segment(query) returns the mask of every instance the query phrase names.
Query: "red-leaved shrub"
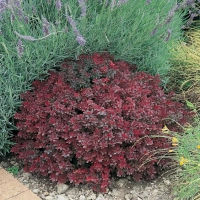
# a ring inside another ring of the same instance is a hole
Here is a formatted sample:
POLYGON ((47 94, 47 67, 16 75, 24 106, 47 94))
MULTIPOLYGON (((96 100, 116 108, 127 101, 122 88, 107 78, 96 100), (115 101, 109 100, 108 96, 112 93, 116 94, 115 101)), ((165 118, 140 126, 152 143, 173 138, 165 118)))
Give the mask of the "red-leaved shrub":
POLYGON ((109 54, 98 54, 96 53, 90 56, 86 55, 81 56, 75 67, 74 62, 63 63, 63 72, 50 72, 49 78, 44 81, 35 81, 33 84, 34 90, 22 94, 23 102, 19 112, 15 114, 15 117, 19 131, 15 139, 16 145, 12 148, 12 152, 16 153, 19 158, 23 160, 25 171, 39 173, 45 176, 50 176, 51 181, 65 182, 69 181, 76 184, 85 183, 89 184, 94 191, 105 191, 109 183, 110 174, 114 172, 118 177, 130 175, 136 180, 155 178, 159 173, 163 167, 167 165, 167 159, 160 160, 160 156, 164 155, 163 149, 168 149, 171 145, 171 141, 162 133, 161 129, 166 125, 173 130, 179 130, 175 121, 183 125, 187 120, 191 113, 185 110, 182 104, 171 100, 172 95, 166 95, 159 85, 160 81, 158 76, 155 77, 143 72, 137 72, 133 73, 130 69, 135 67, 123 61, 114 61, 109 54), (87 71, 74 71, 85 64, 84 60, 90 60, 87 71), (83 83, 78 89, 71 86, 73 79, 79 83, 83 83), (85 86, 83 81, 86 77, 90 79, 89 87, 85 86))

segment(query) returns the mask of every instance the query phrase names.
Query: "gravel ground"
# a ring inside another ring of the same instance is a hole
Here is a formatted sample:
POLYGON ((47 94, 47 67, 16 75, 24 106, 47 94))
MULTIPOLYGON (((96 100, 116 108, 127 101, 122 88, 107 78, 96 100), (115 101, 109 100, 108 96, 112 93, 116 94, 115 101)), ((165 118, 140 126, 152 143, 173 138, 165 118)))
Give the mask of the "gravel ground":
POLYGON ((174 200, 176 199, 172 193, 172 184, 173 176, 165 175, 153 181, 149 182, 136 183, 130 179, 130 177, 118 179, 114 178, 111 180, 111 184, 106 194, 102 194, 94 192, 89 188, 85 185, 75 186, 71 184, 59 184, 53 183, 46 178, 40 177, 36 175, 33 175, 29 173, 24 173, 22 169, 22 163, 14 158, 13 157, 0 161, 0 165, 7 170, 9 167, 18 166, 19 170, 18 174, 15 177, 43 200, 174 200))

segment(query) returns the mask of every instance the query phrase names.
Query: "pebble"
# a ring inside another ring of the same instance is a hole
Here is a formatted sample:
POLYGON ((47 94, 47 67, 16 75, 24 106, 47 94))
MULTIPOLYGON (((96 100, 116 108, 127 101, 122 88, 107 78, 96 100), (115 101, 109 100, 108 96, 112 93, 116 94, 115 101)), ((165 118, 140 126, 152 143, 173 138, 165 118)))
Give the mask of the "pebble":
POLYGON ((1 164, 3 167, 7 168, 8 166, 8 164, 6 162, 2 161, 1 164))
POLYGON ((57 190, 58 194, 62 194, 66 192, 68 190, 69 186, 65 184, 57 184, 57 190))
POLYGON ((122 179, 120 179, 116 182, 117 186, 121 187, 125 186, 128 182, 128 180, 124 178, 122 179))
POLYGON ((168 186, 172 184, 171 183, 169 180, 164 180, 164 182, 163 180, 164 184, 168 186))
POLYGON ((67 196, 63 195, 58 195, 57 198, 57 200, 69 200, 69 198, 67 196))
POLYGON ((37 194, 41 191, 39 189, 35 189, 34 188, 33 193, 37 194))
POLYGON ((51 196, 48 196, 44 199, 49 200, 55 200, 55 198, 51 196))
POLYGON ((80 195, 79 200, 86 200, 86 197, 84 195, 80 195))
POLYGON ((99 194, 96 200, 105 200, 104 196, 101 194, 99 194))
POLYGON ((126 194, 125 197, 126 200, 131 200, 131 195, 130 194, 126 194))
POLYGON ((13 165, 15 164, 15 161, 11 161, 10 164, 13 165))
POLYGON ((113 189, 113 190, 110 195, 114 196, 118 196, 118 192, 119 193, 117 189, 113 189))
POLYGON ((93 193, 89 195, 88 198, 90 200, 96 200, 96 195, 97 194, 93 193))
POLYGON ((49 194, 46 190, 43 194, 46 196, 50 195, 49 194))
POLYGON ((158 189, 154 189, 153 192, 155 194, 157 194, 159 192, 158 189))
POLYGON ((31 173, 23 173, 24 178, 25 177, 29 177, 30 178, 32 176, 31 173))

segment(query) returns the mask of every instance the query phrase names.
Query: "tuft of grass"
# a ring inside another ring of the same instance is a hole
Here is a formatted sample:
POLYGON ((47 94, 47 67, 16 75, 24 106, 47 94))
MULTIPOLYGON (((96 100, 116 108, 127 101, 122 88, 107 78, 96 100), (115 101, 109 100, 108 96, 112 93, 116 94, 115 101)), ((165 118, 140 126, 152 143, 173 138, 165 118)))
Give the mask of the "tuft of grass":
POLYGON ((177 198, 182 200, 186 199, 190 199, 195 200, 200 199, 200 176, 199 178, 200 170, 200 119, 198 115, 195 119, 196 121, 195 125, 185 128, 184 135, 176 137, 178 138, 179 144, 175 150, 175 155, 176 159, 180 166, 181 170, 178 171, 178 178, 174 183, 174 192, 176 192, 177 196, 177 198))
POLYGON ((186 41, 174 46, 174 48, 172 52, 172 56, 171 61, 173 65, 170 70, 169 75, 170 73, 170 78, 169 87, 177 92, 177 99, 185 101, 185 100, 189 100, 191 102, 195 105, 197 110, 200 111, 200 26, 196 24, 195 28, 191 28, 191 30, 187 32, 186 37, 186 41))

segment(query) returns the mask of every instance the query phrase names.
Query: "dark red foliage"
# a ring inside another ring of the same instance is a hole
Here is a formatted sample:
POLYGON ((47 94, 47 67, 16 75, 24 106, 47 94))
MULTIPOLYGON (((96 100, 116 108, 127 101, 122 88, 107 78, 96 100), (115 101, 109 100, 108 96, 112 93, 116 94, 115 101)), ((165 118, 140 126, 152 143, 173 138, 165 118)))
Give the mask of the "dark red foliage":
MULTIPOLYGON (((12 148, 12 152, 16 153, 19 158, 23 160, 25 170, 29 172, 36 172, 46 176, 50 176, 51 181, 63 182, 69 181, 76 184, 87 183, 96 191, 105 191, 109 184, 110 174, 115 173, 120 177, 130 175, 136 180, 155 178, 163 167, 167 164, 168 160, 166 159, 159 163, 160 157, 164 153, 160 150, 171 147, 171 140, 164 137, 152 137, 155 135, 163 136, 161 129, 166 125, 177 132, 178 128, 177 125, 173 120, 183 125, 191 115, 191 113, 183 109, 183 105, 177 102, 171 100, 172 95, 166 95, 159 85, 160 81, 158 76, 155 77, 143 72, 137 72, 133 73, 130 68, 134 69, 135 67, 123 61, 114 61, 109 54, 96 54, 89 56, 83 54, 77 64, 81 66, 85 60, 89 60, 93 67, 89 71, 85 72, 86 76, 91 78, 91 87, 83 87, 79 90, 73 89, 69 84, 73 79, 73 71, 66 75, 66 71, 73 70, 67 62, 63 63, 64 71, 60 72, 51 72, 49 78, 44 81, 35 81, 33 84, 34 90, 22 94, 23 102, 19 112, 15 114, 16 124, 19 130, 16 140, 17 144, 12 148), (93 78, 98 74, 99 78, 93 78), (71 79, 67 82, 67 77, 71 79), (106 73, 111 72, 110 75, 106 73)), ((74 81, 79 78, 79 82, 83 80, 79 77, 74 77, 74 81)))

